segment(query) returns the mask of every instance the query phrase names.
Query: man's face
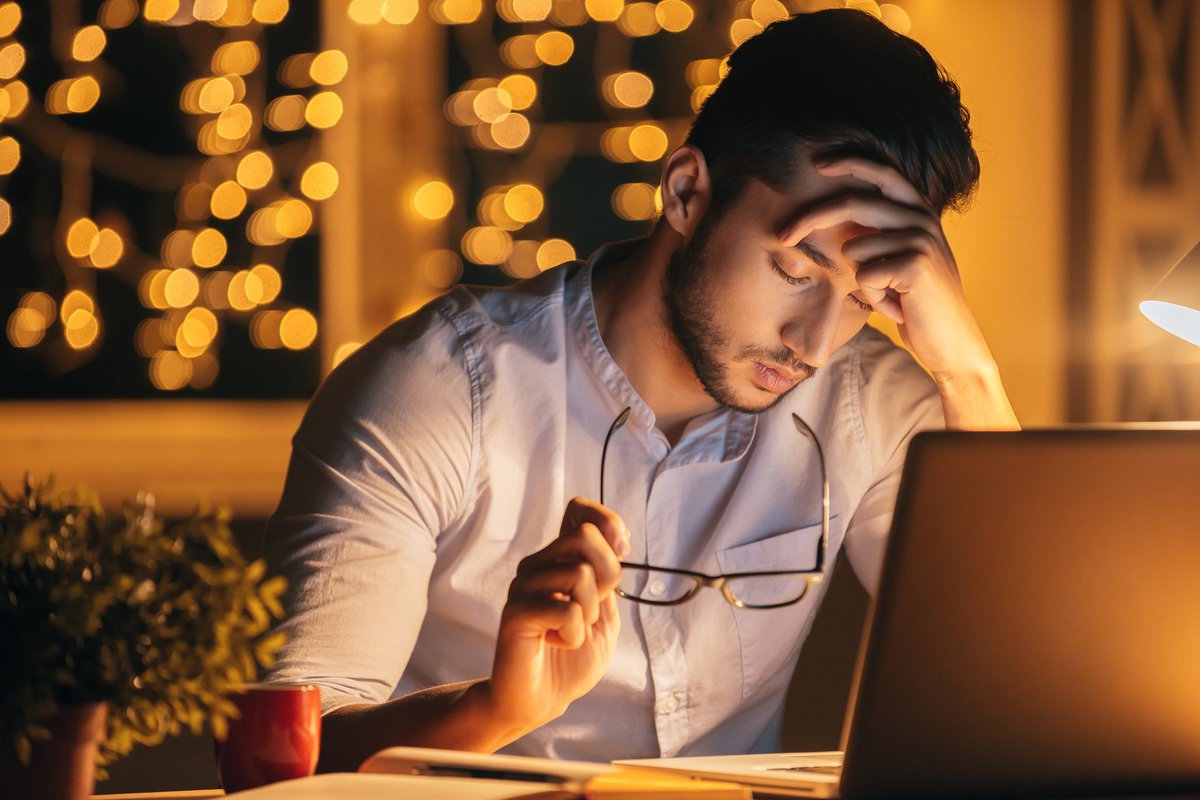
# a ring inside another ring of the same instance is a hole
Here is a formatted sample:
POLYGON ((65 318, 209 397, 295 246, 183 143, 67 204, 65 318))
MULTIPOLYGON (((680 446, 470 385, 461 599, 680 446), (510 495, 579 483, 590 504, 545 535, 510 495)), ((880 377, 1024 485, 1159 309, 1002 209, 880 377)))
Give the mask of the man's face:
POLYGON ((739 196, 727 205, 718 218, 707 212, 686 245, 672 254, 665 283, 664 298, 669 325, 706 392, 722 405, 754 414, 768 409, 820 366, 863 327, 871 310, 860 301, 854 266, 842 256, 842 243, 868 230, 850 223, 814 233, 794 248, 783 247, 777 233, 801 212, 848 189, 862 190, 866 185, 852 178, 831 178, 818 174, 803 154, 798 172, 788 191, 781 194, 753 177, 739 196))

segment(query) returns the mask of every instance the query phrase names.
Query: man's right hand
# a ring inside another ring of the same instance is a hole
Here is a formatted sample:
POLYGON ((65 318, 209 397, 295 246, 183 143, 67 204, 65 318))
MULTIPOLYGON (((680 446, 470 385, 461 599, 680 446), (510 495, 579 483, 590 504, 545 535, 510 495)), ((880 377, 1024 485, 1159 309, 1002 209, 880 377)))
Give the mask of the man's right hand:
POLYGON ((622 519, 610 509, 587 499, 575 498, 567 505, 558 539, 520 563, 501 618, 496 654, 488 690, 497 720, 508 724, 520 736, 561 715, 571 702, 593 689, 610 665, 620 627, 615 590, 620 582, 620 560, 630 551, 629 532, 622 519))

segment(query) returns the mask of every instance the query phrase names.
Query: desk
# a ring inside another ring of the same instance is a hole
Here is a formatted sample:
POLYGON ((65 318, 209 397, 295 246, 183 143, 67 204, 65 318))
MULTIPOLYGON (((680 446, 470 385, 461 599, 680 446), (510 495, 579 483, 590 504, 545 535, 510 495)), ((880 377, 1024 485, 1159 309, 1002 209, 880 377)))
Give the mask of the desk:
POLYGON ((222 789, 206 789, 204 790, 195 790, 160 792, 107 794, 92 795, 92 800, 205 800, 226 796, 222 789))

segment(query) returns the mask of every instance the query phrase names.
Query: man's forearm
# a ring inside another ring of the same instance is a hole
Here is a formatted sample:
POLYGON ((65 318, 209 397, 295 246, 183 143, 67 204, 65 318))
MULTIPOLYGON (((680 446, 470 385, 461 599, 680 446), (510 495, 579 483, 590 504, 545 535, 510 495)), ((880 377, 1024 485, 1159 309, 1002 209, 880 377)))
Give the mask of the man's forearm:
POLYGON ((531 730, 536 726, 499 718, 493 713, 488 680, 472 681, 435 687, 378 704, 356 704, 333 710, 323 717, 318 772, 353 772, 371 755, 389 746, 413 746, 465 750, 490 753, 510 743, 531 730))
POLYGON ((934 376, 942 403, 947 428, 962 430, 1019 430, 1020 426, 1001 382, 998 368, 989 368, 972 374, 959 374, 952 376, 934 376))

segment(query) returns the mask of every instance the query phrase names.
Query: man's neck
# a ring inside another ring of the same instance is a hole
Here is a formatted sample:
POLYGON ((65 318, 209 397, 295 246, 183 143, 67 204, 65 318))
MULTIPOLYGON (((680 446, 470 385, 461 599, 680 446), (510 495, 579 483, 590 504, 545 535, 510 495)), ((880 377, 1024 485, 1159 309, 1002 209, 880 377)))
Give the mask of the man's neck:
POLYGON ((717 409, 717 404, 704 390, 669 326, 663 300, 663 283, 671 253, 676 244, 672 232, 656 227, 654 233, 622 262, 603 267, 593 275, 593 300, 600 332, 607 349, 634 389, 655 414, 657 425, 673 446, 692 418, 717 409))

